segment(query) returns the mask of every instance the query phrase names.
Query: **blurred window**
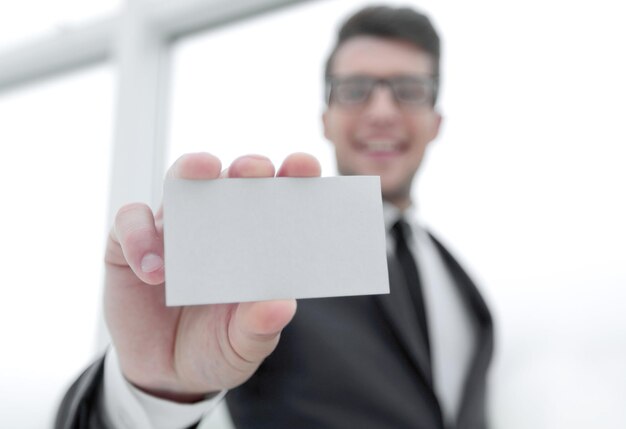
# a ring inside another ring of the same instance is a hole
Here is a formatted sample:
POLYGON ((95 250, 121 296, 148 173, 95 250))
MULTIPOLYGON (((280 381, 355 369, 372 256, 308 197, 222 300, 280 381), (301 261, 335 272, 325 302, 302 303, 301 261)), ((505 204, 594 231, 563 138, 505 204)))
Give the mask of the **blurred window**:
POLYGON ((87 1, 71 0, 57 0, 49 2, 38 0, 21 0, 0 2, 0 52, 4 51, 34 38, 48 36, 71 28, 75 26, 86 24, 95 19, 112 14, 121 6, 121 0, 91 0, 87 1))
POLYGON ((0 312, 0 337, 3 343, 0 358, 0 401, 3 411, 0 415, 0 427, 15 428, 48 427, 61 395, 80 368, 84 368, 93 357, 100 303, 105 238, 106 206, 108 199, 114 84, 112 69, 103 66, 89 69, 0 94, 0 194, 3 200, 0 215, 0 272, 3 308, 0 312))

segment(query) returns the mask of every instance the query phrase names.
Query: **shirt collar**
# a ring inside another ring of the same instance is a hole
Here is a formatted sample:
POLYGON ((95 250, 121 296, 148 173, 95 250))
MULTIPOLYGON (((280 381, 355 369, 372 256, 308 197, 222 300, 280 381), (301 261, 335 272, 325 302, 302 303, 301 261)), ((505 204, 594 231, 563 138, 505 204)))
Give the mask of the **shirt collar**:
POLYGON ((400 218, 404 218, 404 220, 410 224, 414 224, 417 217, 415 207, 412 205, 403 211, 398 208, 389 202, 383 201, 383 211, 385 227, 388 232, 393 226, 400 218))

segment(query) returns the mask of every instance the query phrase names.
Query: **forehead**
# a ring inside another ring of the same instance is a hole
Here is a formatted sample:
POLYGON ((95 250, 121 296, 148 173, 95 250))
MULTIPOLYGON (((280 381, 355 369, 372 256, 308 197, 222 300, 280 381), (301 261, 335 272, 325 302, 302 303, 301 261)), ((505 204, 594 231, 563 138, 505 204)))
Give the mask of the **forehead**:
POLYGON ((401 74, 409 74, 432 75, 434 65, 431 55, 420 49, 409 42, 370 36, 358 36, 348 40, 341 45, 337 51, 333 61, 331 73, 337 75, 364 74, 378 76, 387 76, 401 74))

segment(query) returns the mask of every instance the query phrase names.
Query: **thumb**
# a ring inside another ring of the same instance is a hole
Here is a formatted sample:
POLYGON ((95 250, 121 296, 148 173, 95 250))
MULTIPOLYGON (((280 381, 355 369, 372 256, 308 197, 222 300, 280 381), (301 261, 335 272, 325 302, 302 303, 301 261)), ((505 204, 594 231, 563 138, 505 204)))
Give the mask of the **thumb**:
POLYGON ((276 347, 282 330, 294 317, 297 305, 295 300, 281 300, 279 301, 268 301, 241 303, 238 306, 229 326, 229 339, 232 347, 236 354, 245 361, 251 363, 259 363, 269 355, 276 347))

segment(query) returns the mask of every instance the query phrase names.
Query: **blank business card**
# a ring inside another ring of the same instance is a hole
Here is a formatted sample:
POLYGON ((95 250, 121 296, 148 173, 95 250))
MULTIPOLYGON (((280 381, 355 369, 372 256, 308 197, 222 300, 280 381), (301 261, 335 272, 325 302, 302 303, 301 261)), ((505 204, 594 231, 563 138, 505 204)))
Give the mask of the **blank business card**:
POLYGON ((167 178, 164 187, 164 218, 166 301, 168 306, 192 305, 292 298, 306 298, 389 293, 384 225, 379 177, 375 176, 343 176, 322 178, 288 178, 189 180, 167 178))

